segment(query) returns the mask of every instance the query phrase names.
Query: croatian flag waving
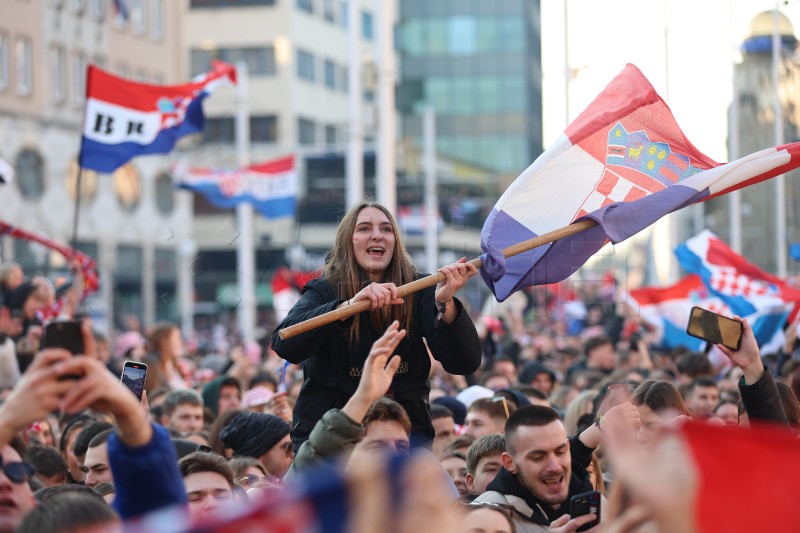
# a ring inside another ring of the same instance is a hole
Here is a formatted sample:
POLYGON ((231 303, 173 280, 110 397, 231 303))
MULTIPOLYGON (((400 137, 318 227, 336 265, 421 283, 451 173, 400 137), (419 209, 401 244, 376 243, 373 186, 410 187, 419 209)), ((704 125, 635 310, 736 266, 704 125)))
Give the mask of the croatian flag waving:
POLYGON ((498 201, 483 227, 481 241, 484 250, 482 276, 498 300, 502 301, 515 291, 528 286, 552 283, 565 279, 579 268, 607 242, 618 243, 647 227, 663 216, 686 206, 780 175, 800 165, 800 142, 763 150, 722 166, 697 150, 682 133, 668 107, 642 73, 634 65, 628 65, 567 129, 562 136, 516 179, 498 201), (582 218, 593 218, 599 225, 573 235, 509 258, 502 257, 504 248, 571 224, 582 218))
MULTIPOLYGON (((694 350, 701 350, 705 342, 689 335, 686 331, 692 307, 699 307, 726 316, 732 316, 736 314, 726 302, 705 285, 703 279, 695 274, 691 274, 672 286, 664 287, 645 287, 629 291, 629 306, 647 322, 655 327, 660 334, 659 346, 666 348, 684 347, 694 350)), ((752 328, 757 342, 765 354, 780 348, 783 341, 783 327, 792 306, 779 302, 755 308, 752 312, 740 316, 747 319, 752 328)))
POLYGON ((732 250, 711 231, 705 230, 678 247, 675 252, 682 268, 688 272, 698 275, 713 294, 724 301, 731 309, 734 314, 744 317, 765 309, 789 306, 795 306, 791 316, 792 321, 800 308, 800 290, 790 286, 783 280, 760 269, 732 250))
POLYGON ((176 178, 176 186, 203 194, 210 203, 221 209, 230 208, 243 201, 250 202, 265 218, 276 218, 295 215, 296 177, 293 155, 244 168, 229 170, 187 167, 180 165, 173 166, 176 178))
POLYGON ((87 102, 79 162, 81 167, 105 173, 111 173, 137 155, 163 153, 170 152, 179 138, 185 135, 202 131, 204 123, 202 101, 220 83, 236 83, 235 66, 215 60, 212 70, 187 84, 174 86, 158 86, 133 82, 116 77, 94 66, 88 67, 87 102))

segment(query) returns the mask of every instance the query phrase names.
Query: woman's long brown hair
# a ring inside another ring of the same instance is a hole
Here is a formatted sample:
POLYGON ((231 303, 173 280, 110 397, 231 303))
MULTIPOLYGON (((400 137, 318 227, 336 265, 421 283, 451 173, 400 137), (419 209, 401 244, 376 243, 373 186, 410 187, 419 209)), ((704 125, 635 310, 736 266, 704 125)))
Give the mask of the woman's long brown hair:
MULTIPOLYGON (((395 240, 392 259, 384 272, 383 283, 393 282, 398 287, 415 280, 416 270, 402 242, 395 219, 386 207, 372 201, 364 201, 350 209, 343 217, 337 230, 334 246, 326 261, 322 275, 332 286, 341 300, 349 300, 370 282, 368 275, 356 263, 353 245, 353 236, 358 215, 364 209, 370 207, 378 209, 385 214, 391 225, 395 240)), ((404 297, 405 304, 395 305, 370 313, 372 325, 376 329, 384 329, 395 319, 410 333, 413 296, 404 297)), ((360 315, 355 315, 353 325, 348 334, 351 344, 358 338, 360 327, 360 315)))

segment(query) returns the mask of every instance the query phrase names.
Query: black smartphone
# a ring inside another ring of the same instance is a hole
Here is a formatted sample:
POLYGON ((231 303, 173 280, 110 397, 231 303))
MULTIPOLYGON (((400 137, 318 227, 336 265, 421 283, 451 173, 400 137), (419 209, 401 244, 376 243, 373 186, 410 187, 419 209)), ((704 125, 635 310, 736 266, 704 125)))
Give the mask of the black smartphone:
POLYGON ((698 307, 692 307, 691 313, 686 332, 692 336, 706 341, 713 344, 721 344, 732 350, 739 350, 741 346, 741 339, 743 330, 741 322, 729 318, 698 307))
POLYGON ((121 376, 121 382, 136 396, 138 400, 141 400, 143 394, 147 371, 147 365, 144 363, 132 361, 125 361, 121 376))
POLYGON ((81 332, 82 321, 51 321, 45 325, 43 332, 42 343, 41 348, 64 348, 74 355, 85 353, 82 330, 81 332))
POLYGON ((570 514, 572 519, 588 514, 595 514, 597 519, 578 528, 577 532, 586 531, 599 524, 601 517, 601 494, 597 491, 590 491, 584 493, 578 494, 572 497, 570 501, 570 514))

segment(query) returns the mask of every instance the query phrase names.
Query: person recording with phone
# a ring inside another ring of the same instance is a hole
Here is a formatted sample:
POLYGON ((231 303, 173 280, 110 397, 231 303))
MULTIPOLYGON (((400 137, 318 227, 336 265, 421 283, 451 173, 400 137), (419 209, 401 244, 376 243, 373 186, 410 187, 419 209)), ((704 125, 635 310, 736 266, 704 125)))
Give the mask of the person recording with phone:
POLYGON ((35 420, 44 419, 52 412, 61 411, 70 415, 88 409, 110 413, 114 417, 115 427, 107 442, 108 460, 115 481, 116 495, 113 506, 123 519, 137 517, 150 511, 174 504, 186 504, 186 497, 177 463, 175 448, 166 429, 149 422, 145 410, 130 391, 94 356, 94 340, 89 324, 85 323, 82 330, 85 354, 74 355, 64 348, 46 348, 38 353, 9 396, 0 406, 0 447, 5 458, 10 443, 19 431, 35 420))
POLYGON ((759 348, 752 329, 748 321, 737 316, 732 319, 742 324, 741 344, 738 351, 720 344, 716 346, 737 366, 742 369, 743 375, 738 385, 749 422, 755 420, 788 426, 788 421, 780 399, 779 393, 771 372, 763 364, 759 348))

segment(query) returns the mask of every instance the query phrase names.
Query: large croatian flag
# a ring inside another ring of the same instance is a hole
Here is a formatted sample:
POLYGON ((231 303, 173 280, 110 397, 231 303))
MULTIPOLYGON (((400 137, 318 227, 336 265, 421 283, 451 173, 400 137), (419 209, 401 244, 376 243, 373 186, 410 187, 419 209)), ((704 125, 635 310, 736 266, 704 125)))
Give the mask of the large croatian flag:
MULTIPOLYGON (((694 350, 701 350, 705 342, 689 335, 686 331, 692 307, 698 307, 729 317, 737 315, 723 299, 719 297, 706 285, 701 277, 692 273, 673 285, 666 287, 647 287, 629 290, 628 306, 644 320, 655 327, 660 334, 658 343, 660 347, 667 348, 685 347, 694 350)), ((750 313, 739 315, 747 319, 753 330, 755 338, 763 353, 768 353, 780 347, 784 339, 783 327, 792 306, 781 303, 753 309, 750 313)))
POLYGON ((202 101, 220 83, 236 83, 235 66, 215 60, 212 71, 187 84, 174 86, 158 86, 132 82, 112 75, 94 66, 88 67, 87 90, 87 102, 79 162, 81 167, 105 173, 111 173, 137 155, 163 153, 170 152, 179 138, 185 135, 202 131, 204 123, 202 101))
POLYGON ((711 231, 705 230, 678 247, 675 252, 683 269, 700 277, 711 293, 725 302, 731 309, 734 314, 744 317, 769 308, 794 307, 791 318, 792 320, 800 308, 800 290, 790 286, 783 280, 762 270, 731 249, 711 231))
POLYGON ((244 168, 229 170, 189 167, 175 165, 176 186, 203 194, 210 203, 221 209, 230 208, 241 202, 250 202, 265 218, 276 218, 295 215, 296 187, 295 156, 288 156, 282 158, 244 168))
POLYGON ((763 150, 725 165, 718 164, 697 150, 682 133, 668 107, 642 73, 634 65, 628 65, 567 129, 562 136, 516 179, 498 201, 484 225, 481 236, 483 255, 482 277, 500 302, 515 291, 528 286, 552 283, 565 279, 580 267, 607 242, 618 243, 637 233, 665 215, 689 205, 765 180, 800 166, 800 142, 763 150), (507 259, 501 253, 504 248, 568 225, 584 217, 594 219, 600 225, 507 259))

